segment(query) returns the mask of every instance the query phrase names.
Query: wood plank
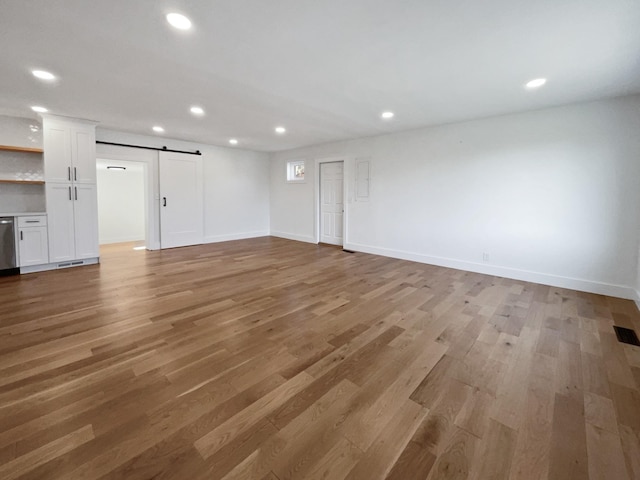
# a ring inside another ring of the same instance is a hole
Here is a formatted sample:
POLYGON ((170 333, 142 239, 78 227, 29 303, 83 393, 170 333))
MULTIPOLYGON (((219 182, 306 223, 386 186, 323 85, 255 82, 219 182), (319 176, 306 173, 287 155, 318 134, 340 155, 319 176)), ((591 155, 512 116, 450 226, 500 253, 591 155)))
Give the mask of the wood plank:
POLYGON ((588 466, 585 422, 583 401, 571 396, 556 394, 555 397, 553 423, 553 432, 551 442, 551 449, 549 471, 549 478, 560 480, 571 480, 588 479, 588 466))
POLYGON ((19 152, 32 153, 43 153, 43 148, 27 147, 16 146, 4 145, 0 145, 0 150, 9 151, 19 152))
POLYGON ((609 432, 591 424, 587 424, 586 428, 587 436, 588 458, 589 476, 590 480, 608 480, 614 478, 617 480, 630 480, 628 475, 619 435, 609 432))
POLYGON ((27 180, 5 179, 0 179, 0 183, 10 184, 14 184, 35 185, 43 185, 46 183, 42 180, 27 180))
POLYGON ((388 480, 404 480, 408 478, 423 479, 427 478, 436 460, 436 456, 413 441, 410 441, 405 448, 389 473, 386 478, 388 480))
POLYGON ((630 301, 365 254, 346 255, 339 249, 265 237, 154 252, 133 251, 130 244, 104 246, 99 265, 0 279, 0 477, 9 478, 231 479, 342 478, 514 479, 640 478, 640 357, 636 348, 618 343, 612 330, 613 324, 640 326, 640 313, 630 301))
POLYGON ((428 413, 427 409, 410 400, 407 400, 365 452, 358 462, 345 478, 351 480, 355 480, 367 478, 373 480, 385 478, 401 453, 404 446, 408 443, 416 428, 428 413))
POLYGON ((509 476, 516 440, 516 432, 510 428, 492 419, 489 422, 488 430, 478 451, 478 462, 474 467, 469 478, 474 479, 507 479, 509 476))

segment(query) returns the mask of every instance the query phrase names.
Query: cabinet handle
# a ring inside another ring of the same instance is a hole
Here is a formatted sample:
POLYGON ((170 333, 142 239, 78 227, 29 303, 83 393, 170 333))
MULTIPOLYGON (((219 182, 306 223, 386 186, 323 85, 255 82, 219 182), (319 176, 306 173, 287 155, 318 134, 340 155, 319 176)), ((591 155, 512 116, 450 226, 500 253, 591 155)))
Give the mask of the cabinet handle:
POLYGON ((20 240, 23 240, 23 232, 21 229, 20 234, 20 240))
POLYGON ((68 170, 68 181, 71 181, 71 168, 69 165, 68 170))
POLYGON ((26 220, 25 223, 39 223, 39 221, 37 220, 26 220))
POLYGON ((77 181, 77 169, 78 168, 74 167, 74 181, 77 181))
POLYGON ((71 186, 68 187, 69 195, 69 200, 72 200, 72 197, 71 186))
POLYGON ((73 187, 75 188, 75 200, 78 200, 78 191, 77 187, 73 187))
POLYGON ((163 197, 163 206, 165 207, 167 206, 167 202, 166 197, 163 197))

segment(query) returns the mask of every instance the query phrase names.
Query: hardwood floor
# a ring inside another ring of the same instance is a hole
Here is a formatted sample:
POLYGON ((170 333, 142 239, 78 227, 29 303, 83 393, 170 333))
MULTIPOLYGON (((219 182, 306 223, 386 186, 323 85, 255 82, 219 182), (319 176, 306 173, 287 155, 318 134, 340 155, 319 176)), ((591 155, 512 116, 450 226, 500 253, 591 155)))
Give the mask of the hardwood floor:
POLYGON ((0 279, 0 479, 24 479, 342 479, 640 479, 640 348, 617 343, 613 324, 640 330, 640 316, 633 302, 511 280, 268 237, 155 252, 133 251, 128 244, 103 248, 101 265, 0 279))

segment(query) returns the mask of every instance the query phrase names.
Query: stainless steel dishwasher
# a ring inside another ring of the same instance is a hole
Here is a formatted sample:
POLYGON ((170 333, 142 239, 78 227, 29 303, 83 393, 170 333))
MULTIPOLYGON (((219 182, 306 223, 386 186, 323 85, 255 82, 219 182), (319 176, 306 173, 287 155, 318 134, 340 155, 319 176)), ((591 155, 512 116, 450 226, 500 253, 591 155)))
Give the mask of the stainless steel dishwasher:
POLYGON ((15 242, 14 217, 0 217, 0 276, 18 274, 19 270, 17 267, 15 242))

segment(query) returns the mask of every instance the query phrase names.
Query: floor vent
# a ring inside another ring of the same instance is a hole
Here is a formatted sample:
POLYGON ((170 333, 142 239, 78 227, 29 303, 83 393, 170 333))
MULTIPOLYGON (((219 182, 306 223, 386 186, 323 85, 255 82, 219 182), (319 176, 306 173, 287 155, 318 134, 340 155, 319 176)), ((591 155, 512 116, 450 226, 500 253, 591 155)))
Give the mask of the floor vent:
POLYGON ((617 337, 620 342, 636 346, 640 346, 640 342, 634 330, 622 327, 614 326, 614 328, 617 337))

